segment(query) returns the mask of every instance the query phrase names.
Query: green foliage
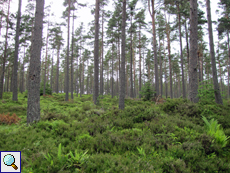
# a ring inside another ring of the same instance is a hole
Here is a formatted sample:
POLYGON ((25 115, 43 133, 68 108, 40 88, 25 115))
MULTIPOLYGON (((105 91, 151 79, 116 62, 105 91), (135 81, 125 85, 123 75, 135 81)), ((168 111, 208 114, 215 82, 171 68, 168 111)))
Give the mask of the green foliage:
MULTIPOLYGON (((6 93, 5 101, 0 103, 0 114, 8 112, 12 115, 14 110, 21 119, 18 125, 12 124, 11 126, 5 125, 0 125, 0 145, 2 150, 9 151, 18 150, 22 151, 22 158, 23 172, 27 173, 32 172, 62 173, 79 172, 105 172, 109 173, 124 172, 195 172, 229 172, 230 168, 229 161, 230 155, 228 142, 224 148, 218 143, 215 137, 204 133, 203 123, 201 119, 201 115, 207 115, 211 113, 208 118, 215 118, 224 128, 224 132, 228 137, 230 134, 230 117, 229 113, 230 109, 229 103, 225 102, 223 107, 215 104, 209 104, 203 105, 191 103, 187 100, 181 99, 168 99, 163 105, 156 105, 151 102, 131 99, 125 99, 126 108, 122 111, 118 109, 118 102, 117 98, 111 99, 111 96, 104 95, 100 100, 100 104, 96 106, 91 101, 91 95, 82 95, 82 97, 74 97, 74 101, 64 102, 64 93, 58 94, 48 97, 41 96, 40 100, 41 110, 41 120, 33 125, 26 126, 26 112, 27 100, 23 94, 19 93, 19 101, 15 102, 11 101, 12 93, 6 93), (209 110, 203 112, 204 109, 209 110)), ((217 136, 221 136, 219 132, 217 136)))
POLYGON ((203 81, 202 83, 200 82, 198 90, 199 103, 202 105, 211 104, 215 103, 215 89, 214 91, 212 82, 211 84, 208 84, 208 81, 203 81))
POLYGON ((207 133, 211 136, 215 138, 215 141, 221 145, 223 147, 225 147, 226 146, 228 141, 227 141, 230 137, 230 135, 228 138, 225 134, 220 124, 218 124, 217 120, 211 119, 210 122, 205 118, 207 117, 202 116, 202 118, 205 123, 207 129, 207 133))
MULTIPOLYGON (((47 95, 52 95, 52 90, 50 84, 47 83, 45 89, 46 96, 47 95)), ((44 95, 43 94, 43 87, 44 87, 42 83, 41 82, 40 91, 40 96, 44 95)))
POLYGON ((150 100, 154 97, 154 93, 155 93, 151 86, 150 82, 146 82, 144 86, 141 88, 141 92, 140 93, 143 98, 144 96, 143 100, 146 101, 150 100))

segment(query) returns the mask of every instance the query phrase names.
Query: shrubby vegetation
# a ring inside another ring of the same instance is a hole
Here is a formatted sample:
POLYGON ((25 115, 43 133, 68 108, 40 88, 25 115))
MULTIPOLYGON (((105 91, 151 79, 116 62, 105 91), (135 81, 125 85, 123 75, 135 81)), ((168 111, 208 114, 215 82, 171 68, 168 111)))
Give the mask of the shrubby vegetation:
POLYGON ((165 103, 157 105, 154 102, 129 99, 125 99, 126 108, 122 111, 118 108, 118 98, 111 99, 109 96, 104 96, 100 101, 98 106, 93 105, 92 95, 84 95, 68 102, 64 102, 64 94, 56 94, 46 97, 41 96, 41 120, 37 123, 27 126, 26 123, 26 111, 27 99, 24 94, 19 94, 19 98, 18 102, 11 101, 11 93, 4 93, 4 98, 1 102, 0 107, 0 118, 4 116, 4 120, 0 126, 0 134, 1 138, 0 142, 1 150, 12 151, 22 151, 22 173, 34 172, 61 173, 84 172, 109 172, 113 173, 117 172, 147 172, 151 173, 156 172, 184 172, 230 172, 230 144, 229 140, 230 132, 230 102, 224 101, 224 106, 209 102, 205 99, 196 104, 192 103, 185 99, 172 99, 168 98, 165 103), (7 124, 5 118, 11 116, 18 120, 15 123, 7 124))

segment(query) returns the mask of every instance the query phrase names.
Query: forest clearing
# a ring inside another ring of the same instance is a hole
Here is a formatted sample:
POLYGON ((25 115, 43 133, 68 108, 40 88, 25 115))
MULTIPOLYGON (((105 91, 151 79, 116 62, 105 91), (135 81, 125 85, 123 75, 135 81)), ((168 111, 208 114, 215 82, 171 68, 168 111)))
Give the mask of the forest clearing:
POLYGON ((23 173, 159 173, 230 173, 230 47, 229 43, 230 21, 230 0, 209 1, 191 0, 83 0, 65 0, 61 1, 45 0, 2 0, 0 4, 0 154, 0 172, 19 171, 23 173))

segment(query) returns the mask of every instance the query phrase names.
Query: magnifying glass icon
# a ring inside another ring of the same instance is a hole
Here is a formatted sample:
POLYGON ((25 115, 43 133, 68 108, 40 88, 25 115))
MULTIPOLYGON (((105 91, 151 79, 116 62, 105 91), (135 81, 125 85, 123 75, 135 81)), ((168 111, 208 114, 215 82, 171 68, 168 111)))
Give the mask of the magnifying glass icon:
POLYGON ((12 166, 16 171, 18 168, 14 163, 15 163, 15 159, 13 155, 9 154, 8 154, 4 156, 3 160, 4 164, 8 166, 12 166))

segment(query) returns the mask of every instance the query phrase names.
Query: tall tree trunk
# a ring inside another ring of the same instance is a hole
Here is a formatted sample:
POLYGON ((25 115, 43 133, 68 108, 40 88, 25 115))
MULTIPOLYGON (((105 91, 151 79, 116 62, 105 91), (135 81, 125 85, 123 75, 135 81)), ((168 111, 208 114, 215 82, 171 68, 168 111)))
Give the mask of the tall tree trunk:
POLYGON ((164 37, 163 40, 164 53, 165 67, 165 94, 167 99, 168 95, 168 91, 167 80, 167 75, 166 62, 165 48, 164 44, 165 46, 164 41, 164 37))
POLYGON ((78 98, 79 88, 79 82, 78 77, 79 79, 79 72, 78 74, 79 70, 79 66, 80 62, 78 65, 78 56, 75 58, 77 58, 77 62, 75 63, 77 63, 76 76, 76 93, 78 98))
POLYGON ((59 55, 60 49, 60 45, 58 45, 57 52, 57 63, 56 76, 56 93, 59 93, 59 55))
POLYGON ((2 72, 0 82, 0 99, 4 98, 3 97, 3 88, 4 80, 5 70, 5 66, 7 55, 7 48, 8 40, 7 42, 8 38, 8 34, 9 22, 9 16, 10 4, 10 0, 8 2, 8 8, 7 21, 6 32, 5 43, 4 54, 3 59, 2 63, 3 61, 2 68, 2 72))
POLYGON ((170 30, 168 22, 166 25, 167 25, 166 28, 167 35, 168 47, 168 51, 169 65, 169 70, 170 84, 170 97, 173 98, 173 91, 172 87, 173 89, 172 78, 172 74, 171 59, 171 55, 170 40, 170 30))
POLYGON ((230 98, 230 91, 229 80, 230 76, 229 78, 230 68, 230 51, 229 40, 230 42, 229 35, 229 30, 227 30, 227 38, 228 42, 227 40, 228 44, 228 57, 229 55, 228 60, 228 69, 227 67, 228 71, 228 98, 230 98))
POLYGON ((51 96, 53 92, 53 52, 52 54, 52 58, 51 71, 51 77, 50 82, 51 92, 51 96))
POLYGON ((100 94, 103 95, 104 91, 104 87, 103 72, 103 55, 104 43, 103 39, 104 35, 103 23, 104 25, 104 12, 102 12, 102 41, 101 52, 102 50, 101 54, 102 52, 101 58, 101 62, 100 77, 100 94))
POLYGON ((21 83, 20 92, 23 93, 24 91, 24 71, 25 57, 25 46, 24 48, 24 52, 23 63, 21 65, 21 83))
POLYGON ((119 109, 123 110, 125 107, 124 98, 125 100, 125 41, 126 37, 125 35, 126 19, 126 0, 123 0, 122 19, 122 56, 121 61, 120 76, 119 74, 120 79, 120 83, 119 98, 119 109))
POLYGON ((73 99, 73 80, 74 82, 73 75, 73 52, 74 38, 74 10, 73 13, 73 17, 72 32, 72 43, 71 52, 72 50, 71 57, 71 99, 73 99))
POLYGON ((46 41, 46 51, 45 60, 44 64, 45 62, 44 76, 43 83, 44 81, 43 90, 43 96, 45 96, 46 92, 45 90, 46 86, 46 72, 47 64, 48 50, 48 44, 49 30, 49 20, 48 22, 47 34, 46 41))
POLYGON ((66 94, 65 97, 65 101, 68 101, 69 99, 69 43, 70 27, 70 8, 71 2, 72 1, 68 0, 68 29, 67 33, 68 31, 67 36, 67 50, 66 65, 65 84, 65 90, 66 94))
POLYGON ((131 17, 131 37, 130 52, 130 97, 133 98, 134 98, 133 89, 133 76, 132 69, 133 71, 132 67, 133 59, 132 54, 133 56, 133 52, 132 48, 133 50, 132 36, 132 14, 131 17))
POLYGON ((212 64, 213 83, 215 92, 215 100, 217 104, 222 104, 223 106, 223 102, 221 96, 218 82, 217 77, 216 65, 215 56, 214 48, 213 37, 212 23, 211 18, 210 1, 211 0, 206 0, 207 13, 208 23, 209 37, 210 45, 209 43, 210 47, 210 52, 212 64))
POLYGON ((162 63, 161 50, 161 45, 162 45, 160 41, 160 35, 159 38, 159 57, 160 71, 160 93, 159 93, 162 97, 163 93, 163 88, 162 75, 162 63))
POLYGON ((13 87, 13 93, 12 100, 14 101, 18 101, 18 87, 17 83, 18 67, 18 55, 19 39, 19 32, 21 31, 19 31, 21 15, 21 1, 23 0, 19 0, 18 10, 17 23, 16 30, 15 45, 14 62, 13 76, 12 85, 13 83, 12 89, 13 87))
POLYGON ((42 37, 43 22, 44 8, 44 0, 36 0, 36 8, 35 19, 34 34, 32 44, 29 73, 28 95, 27 114, 27 124, 29 124, 35 121, 39 121, 40 119, 40 89, 39 91, 40 85, 40 72, 41 62, 40 58, 41 58, 42 37))
POLYGON ((155 12, 154 1, 156 0, 151 0, 152 6, 152 12, 151 14, 150 7, 150 0, 148 0, 149 12, 151 16, 152 20, 152 26, 153 36, 153 40, 154 56, 155 72, 155 92, 156 92, 155 96, 158 96, 159 94, 159 83, 158 68, 157 50, 156 43, 157 45, 156 39, 156 35, 155 20, 155 12))
POLYGON ((141 41, 140 43, 141 37, 141 27, 139 22, 139 98, 141 98, 141 93, 140 95, 141 89, 141 41))
POLYGON ((182 80, 182 85, 183 97, 185 100, 186 96, 185 88, 184 73, 184 69, 183 65, 184 67, 183 57, 182 42, 181 27, 181 17, 179 3, 177 4, 178 16, 179 28, 180 46, 180 50, 181 64, 182 80))
POLYGON ((96 4, 95 7, 96 5, 95 16, 95 35, 94 52, 94 93, 93 98, 95 106, 97 103, 98 105, 98 90, 99 92, 98 83, 98 73, 99 69, 98 65, 99 61, 99 13, 100 9, 99 11, 100 0, 96 0, 96 4))
POLYGON ((134 96, 135 99, 136 95, 136 80, 135 75, 136 77, 135 71, 136 73, 136 69, 135 66, 136 68, 135 64, 136 65, 135 61, 135 57, 134 48, 133 51, 133 66, 134 74, 133 72, 134 77, 133 75, 134 85, 134 94, 133 92, 134 96))
POLYGON ((200 100, 199 99, 197 96, 198 92, 198 88, 197 71, 197 58, 198 60, 197 53, 198 48, 197 44, 198 36, 197 28, 198 23, 197 10, 197 0, 190 0, 190 48, 189 67, 189 98, 192 102, 196 103, 200 100))
POLYGON ((113 75, 114 71, 113 67, 114 63, 114 51, 113 53, 114 49, 114 45, 112 45, 112 69, 111 80, 112 78, 111 85, 112 85, 111 88, 112 92, 111 90, 112 95, 112 99, 114 96, 114 80, 113 75))

